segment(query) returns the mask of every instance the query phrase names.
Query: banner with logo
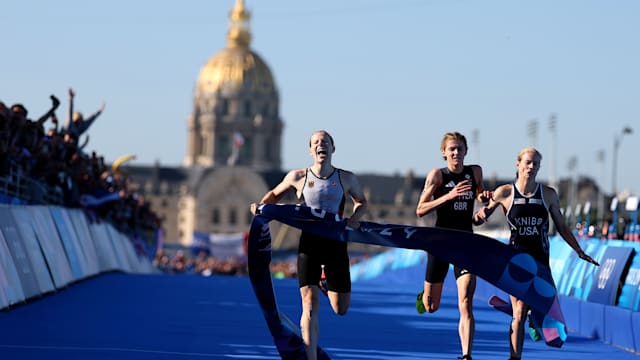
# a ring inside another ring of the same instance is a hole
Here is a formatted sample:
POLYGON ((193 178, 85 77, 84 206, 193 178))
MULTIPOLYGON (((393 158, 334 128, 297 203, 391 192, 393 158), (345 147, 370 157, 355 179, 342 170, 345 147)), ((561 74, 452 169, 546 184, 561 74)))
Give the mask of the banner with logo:
POLYGON ((623 276, 623 282, 619 297, 617 306, 622 308, 629 309, 633 311, 640 311, 640 242, 632 242, 621 240, 611 241, 610 242, 611 245, 614 241, 616 246, 630 247, 634 249, 630 262, 629 269, 623 276))
POLYGON ((623 283, 620 295, 618 299, 618 307, 629 309, 633 311, 640 311, 640 254, 636 251, 629 269, 623 283))
POLYGON ((586 299, 589 302, 611 305, 616 305, 619 285, 621 281, 623 273, 627 268, 633 252, 633 248, 627 247, 622 247, 608 246, 605 251, 603 256, 600 261, 600 265, 595 273, 591 287, 586 299))

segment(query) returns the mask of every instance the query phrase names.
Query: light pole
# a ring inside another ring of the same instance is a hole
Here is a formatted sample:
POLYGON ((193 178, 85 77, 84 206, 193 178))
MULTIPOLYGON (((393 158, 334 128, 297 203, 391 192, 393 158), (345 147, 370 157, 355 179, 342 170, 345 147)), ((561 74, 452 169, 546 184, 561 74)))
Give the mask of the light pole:
POLYGON ((535 147, 536 145, 537 135, 538 121, 537 119, 533 119, 528 122, 528 126, 527 133, 530 139, 530 146, 535 147))
POLYGON ((475 155, 476 163, 480 163, 479 144, 479 129, 476 128, 472 130, 471 141, 473 146, 473 150, 472 150, 475 155))
POLYGON ((600 184, 598 193, 596 222, 599 221, 604 222, 604 184, 605 172, 604 168, 605 160, 605 151, 601 149, 596 154, 597 161, 600 163, 600 184))
POLYGON ((557 135, 556 128, 557 118, 555 113, 552 113, 549 118, 549 129, 551 133, 551 144, 550 179, 550 186, 557 190, 558 190, 557 182, 556 177, 556 143, 557 135))
MULTIPOLYGON (((571 174, 571 180, 570 184, 571 184, 569 191, 569 199, 568 204, 569 208, 574 209, 577 202, 577 188, 576 171, 578 164, 578 160, 577 156, 572 156, 568 162, 567 167, 571 174)), ((575 214, 576 218, 580 215, 579 214, 575 214)))
POLYGON ((616 197, 617 190, 616 186, 617 166, 618 150, 621 144, 623 136, 629 134, 633 133, 632 127, 626 126, 622 129, 621 133, 614 136, 614 146, 613 150, 612 169, 612 196, 616 197))

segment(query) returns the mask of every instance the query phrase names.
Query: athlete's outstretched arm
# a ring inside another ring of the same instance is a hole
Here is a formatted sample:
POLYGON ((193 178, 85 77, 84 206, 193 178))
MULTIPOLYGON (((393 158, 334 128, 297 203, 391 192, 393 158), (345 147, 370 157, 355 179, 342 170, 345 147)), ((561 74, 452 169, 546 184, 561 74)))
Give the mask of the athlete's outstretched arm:
POLYGON ((578 255, 581 259, 598 266, 600 264, 583 251, 574 235, 566 224, 560 210, 558 195, 554 189, 550 187, 544 186, 544 198, 549 207, 549 213, 558 231, 558 232, 565 241, 578 255))

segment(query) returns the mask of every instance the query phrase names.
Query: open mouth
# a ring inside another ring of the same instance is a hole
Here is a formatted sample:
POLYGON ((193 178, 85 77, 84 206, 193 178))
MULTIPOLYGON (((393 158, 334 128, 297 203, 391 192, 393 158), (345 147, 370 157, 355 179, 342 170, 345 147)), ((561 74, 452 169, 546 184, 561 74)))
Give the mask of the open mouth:
POLYGON ((327 150, 323 148, 319 148, 316 150, 316 154, 319 155, 327 155, 327 150))

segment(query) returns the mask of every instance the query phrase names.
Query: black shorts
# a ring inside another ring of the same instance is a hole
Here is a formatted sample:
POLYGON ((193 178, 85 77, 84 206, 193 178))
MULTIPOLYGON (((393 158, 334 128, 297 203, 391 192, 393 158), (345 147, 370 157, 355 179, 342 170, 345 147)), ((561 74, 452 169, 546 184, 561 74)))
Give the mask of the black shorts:
MULTIPOLYGON (((447 262, 439 259, 428 253, 427 256, 427 264, 425 276, 425 281, 432 283, 443 283, 445 279, 449 269, 450 264, 447 262)), ((469 271, 454 265, 454 273, 456 280, 461 276, 469 273, 469 271)))
POLYGON ((328 290, 340 293, 351 293, 350 265, 346 242, 332 240, 319 237, 303 232, 302 233, 300 239, 298 250, 298 259, 297 263, 298 281, 300 287, 313 285, 317 286, 320 280, 322 269, 321 265, 324 265, 325 276, 328 290))

